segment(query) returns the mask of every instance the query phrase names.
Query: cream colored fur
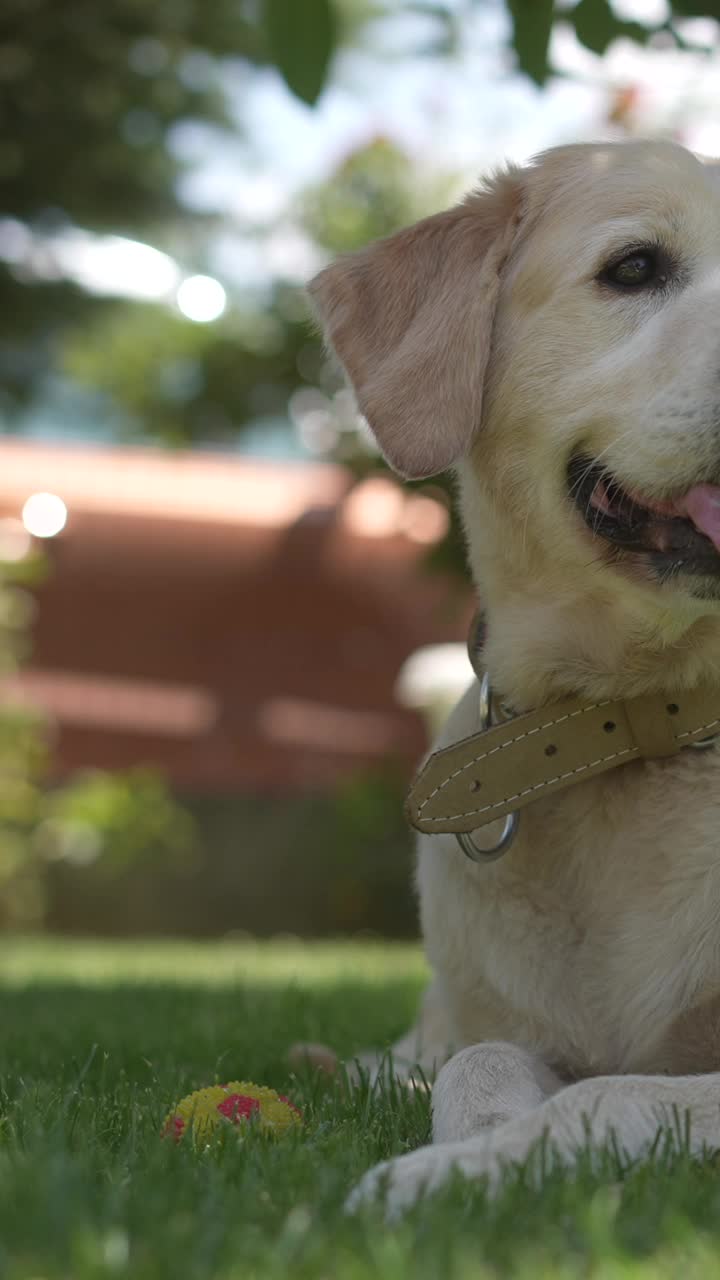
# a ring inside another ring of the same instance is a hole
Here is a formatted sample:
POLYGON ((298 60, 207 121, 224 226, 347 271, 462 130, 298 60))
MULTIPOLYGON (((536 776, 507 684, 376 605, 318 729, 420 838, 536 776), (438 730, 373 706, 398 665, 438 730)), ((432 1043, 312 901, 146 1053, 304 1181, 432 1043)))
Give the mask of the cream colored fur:
MULTIPOLYGON (((517 707, 532 707, 567 693, 613 698, 683 688, 720 674, 720 602, 695 598, 682 582, 660 587, 638 566, 614 564, 592 537, 566 496, 565 461, 577 447, 600 459, 629 487, 659 497, 720 476, 720 194, 714 169, 671 143, 563 147, 489 184, 464 205, 328 269, 314 286, 320 316, 385 452, 406 475, 454 463, 472 570, 489 625, 485 658, 495 687, 517 707), (684 266, 683 283, 661 302, 603 293, 593 277, 615 249, 660 240, 684 266)), ((720 1073, 720 1017, 720 748, 625 767, 533 804, 523 813, 519 837, 502 861, 478 867, 465 858, 451 835, 420 838, 418 880, 423 936, 434 975, 417 1026, 395 1049, 396 1070, 434 1072, 434 1144, 371 1172, 351 1198, 356 1206, 385 1182, 390 1213, 440 1185, 454 1168, 495 1181, 505 1164, 524 1158, 544 1132, 561 1157, 570 1162, 588 1132, 599 1143, 612 1132, 630 1155, 642 1155, 677 1111, 690 1114, 692 1149, 720 1146, 720 1073)), ((469 689, 440 738, 446 744, 477 730, 476 688, 469 689)))

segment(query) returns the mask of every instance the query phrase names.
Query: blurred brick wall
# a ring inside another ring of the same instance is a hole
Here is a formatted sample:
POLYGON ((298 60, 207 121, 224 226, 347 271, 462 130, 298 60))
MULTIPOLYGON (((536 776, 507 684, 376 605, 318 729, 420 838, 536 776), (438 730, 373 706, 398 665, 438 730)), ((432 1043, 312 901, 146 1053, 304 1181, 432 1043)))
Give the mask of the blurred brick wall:
POLYGON ((471 606, 447 580, 426 573, 421 561, 440 528, 430 502, 398 491, 379 477, 353 489, 349 473, 330 465, 275 464, 207 454, 173 454, 152 450, 50 446, 0 439, 0 517, 14 521, 31 493, 45 490, 62 496, 69 514, 65 531, 44 543, 52 572, 38 592, 32 663, 14 682, 13 694, 40 703, 56 725, 55 762, 61 775, 79 766, 122 767, 145 762, 160 766, 179 789, 196 793, 320 788, 362 767, 395 755, 408 770, 424 747, 420 718, 396 705, 393 688, 402 662, 418 645, 462 638, 471 606))

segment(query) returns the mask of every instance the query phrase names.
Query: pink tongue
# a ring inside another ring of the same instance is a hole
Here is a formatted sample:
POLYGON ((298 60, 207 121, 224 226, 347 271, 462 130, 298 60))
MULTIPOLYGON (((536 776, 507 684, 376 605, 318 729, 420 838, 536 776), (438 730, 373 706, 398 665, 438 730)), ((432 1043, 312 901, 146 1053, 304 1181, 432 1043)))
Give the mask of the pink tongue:
POLYGON ((720 486, 704 484, 693 487, 681 498, 675 500, 673 504, 678 515, 689 517, 693 524, 712 541, 716 548, 720 551, 720 486))

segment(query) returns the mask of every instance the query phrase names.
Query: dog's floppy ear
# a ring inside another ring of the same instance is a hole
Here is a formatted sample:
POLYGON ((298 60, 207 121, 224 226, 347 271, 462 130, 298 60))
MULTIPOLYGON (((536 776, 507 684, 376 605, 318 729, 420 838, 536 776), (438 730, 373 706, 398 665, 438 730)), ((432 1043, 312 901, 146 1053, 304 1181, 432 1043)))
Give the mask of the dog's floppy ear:
POLYGON ((483 387, 488 360, 501 270, 517 226, 522 196, 518 172, 507 172, 451 210, 428 218, 333 264, 318 275, 309 287, 326 337, 340 359, 355 390, 358 403, 391 466, 408 478, 422 478, 442 471, 467 452, 481 420, 483 387))

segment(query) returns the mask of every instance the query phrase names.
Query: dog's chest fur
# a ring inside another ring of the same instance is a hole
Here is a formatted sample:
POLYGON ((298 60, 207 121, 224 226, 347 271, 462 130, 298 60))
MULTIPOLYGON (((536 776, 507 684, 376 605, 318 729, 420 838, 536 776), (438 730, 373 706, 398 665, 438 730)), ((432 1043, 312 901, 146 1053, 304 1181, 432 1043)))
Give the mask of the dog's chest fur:
MULTIPOLYGON (((430 960, 446 985, 457 1044, 502 1038, 532 1047, 569 1075, 666 1070, 689 1072, 720 1069, 720 748, 703 753, 688 751, 669 761, 633 764, 525 810, 518 840, 501 862, 476 867, 465 858, 452 837, 423 838, 420 843, 419 883, 424 932, 430 960)), ((471 691, 455 712, 443 737, 448 742, 472 731, 475 702, 471 691)))

